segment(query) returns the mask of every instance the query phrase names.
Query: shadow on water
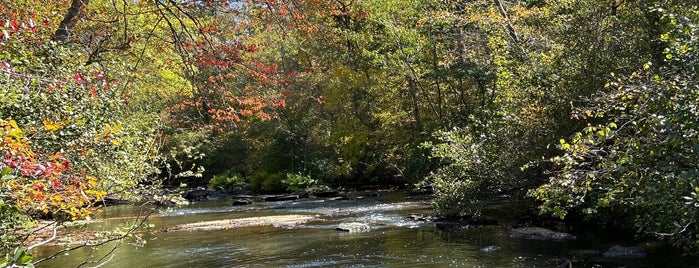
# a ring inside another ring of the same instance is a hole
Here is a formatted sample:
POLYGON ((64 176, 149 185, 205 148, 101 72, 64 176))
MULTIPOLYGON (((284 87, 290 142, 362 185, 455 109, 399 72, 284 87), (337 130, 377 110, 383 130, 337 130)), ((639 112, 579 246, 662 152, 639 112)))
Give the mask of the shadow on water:
MULTIPOLYGON (((147 222, 150 227, 138 234, 143 240, 126 239, 114 251, 113 257, 102 267, 450 267, 555 267, 569 260, 574 267, 690 267, 697 263, 662 251, 649 251, 649 257, 644 259, 610 259, 601 257, 601 253, 614 242, 591 234, 584 235, 576 241, 552 242, 509 238, 505 235, 508 226, 487 226, 448 232, 438 230, 433 223, 411 220, 406 217, 411 214, 429 214, 431 210, 427 201, 404 200, 402 193, 391 193, 376 197, 356 198, 349 200, 311 199, 277 202, 263 202, 241 207, 231 206, 231 199, 222 199, 159 211, 147 222), (279 227, 267 226, 245 227, 210 231, 154 232, 174 225, 205 221, 279 215, 298 214, 318 215, 319 220, 300 225, 279 227), (362 232, 339 232, 334 230, 340 223, 364 223, 370 227, 362 232)), ((44 267, 75 267, 87 259, 97 259, 108 254, 117 243, 112 243, 96 249, 85 248, 45 263, 44 267)), ((123 226, 142 211, 136 206, 109 207, 101 221, 85 228, 107 230, 116 226, 123 226)), ((36 254, 38 259, 62 248, 58 246, 41 248, 36 254)))

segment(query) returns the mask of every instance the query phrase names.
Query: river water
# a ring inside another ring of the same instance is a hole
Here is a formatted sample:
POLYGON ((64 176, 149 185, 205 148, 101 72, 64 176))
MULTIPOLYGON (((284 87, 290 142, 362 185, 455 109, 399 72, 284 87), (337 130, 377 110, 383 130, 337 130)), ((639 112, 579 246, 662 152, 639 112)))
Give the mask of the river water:
MULTIPOLYGON (((104 267, 370 267, 555 267, 569 260, 574 267, 692 267, 697 262, 663 250, 650 250, 648 259, 617 259, 603 258, 601 253, 616 242, 599 235, 582 234, 577 241, 553 242, 510 238, 503 234, 508 230, 506 218, 500 225, 479 227, 449 232, 438 230, 433 223, 407 219, 410 214, 429 214, 431 210, 428 201, 406 198, 405 194, 393 192, 374 197, 354 198, 350 200, 308 199, 279 202, 262 202, 244 206, 231 206, 232 199, 221 199, 157 211, 135 237, 128 238, 119 243, 110 243, 98 248, 83 248, 43 263, 40 267, 75 267, 86 261, 101 261, 104 267), (163 232, 159 231, 173 226, 195 222, 291 214, 318 215, 318 220, 298 225, 241 227, 219 230, 163 232), (341 232, 334 229, 344 223, 362 223, 369 227, 365 232, 341 232)), ((143 214, 144 208, 132 205, 108 207, 99 221, 85 226, 83 230, 111 230, 117 227, 125 227, 134 222, 133 216, 143 214)), ((34 259, 40 259, 63 248, 59 246, 38 248, 34 259)))

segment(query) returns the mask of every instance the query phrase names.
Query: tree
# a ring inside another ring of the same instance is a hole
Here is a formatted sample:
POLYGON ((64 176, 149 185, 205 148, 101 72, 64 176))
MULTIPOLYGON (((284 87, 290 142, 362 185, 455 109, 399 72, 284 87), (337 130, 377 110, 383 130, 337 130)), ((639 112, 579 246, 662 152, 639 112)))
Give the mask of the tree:
MULTIPOLYGON (((212 50, 229 53, 226 39, 212 42, 211 13, 216 7, 231 11, 230 4, 213 1, 146 1, 142 2, 73 0, 45 3, 25 1, 2 2, 0 12, 6 20, 1 27, 0 45, 0 116, 2 140, 0 146, 4 159, 0 164, 2 175, 0 193, 2 205, 0 217, 3 223, 3 251, 15 246, 18 253, 35 247, 24 244, 19 235, 38 218, 52 219, 60 223, 89 217, 106 194, 135 200, 145 181, 155 176, 160 160, 170 155, 161 146, 167 134, 162 115, 167 105, 182 101, 182 96, 195 93, 200 81, 195 79, 198 69, 211 68, 215 56, 212 50)), ((10 255, 6 264, 29 265, 28 253, 10 255)), ((148 185, 158 185, 158 181, 148 181, 148 185)))
POLYGON ((575 114, 577 118, 593 117, 599 120, 600 124, 590 124, 567 140, 561 139, 559 147, 563 150, 562 154, 551 159, 556 166, 554 175, 548 183, 531 192, 531 195, 542 201, 541 210, 563 218, 569 214, 584 214, 588 219, 609 222, 612 217, 623 223, 633 223, 640 234, 666 239, 695 252, 699 244, 699 210, 697 181, 699 142, 696 105, 699 101, 696 80, 697 57, 696 52, 698 45, 696 40, 698 12, 696 6, 666 6, 656 5, 648 12, 657 17, 663 33, 655 37, 662 41, 664 60, 658 63, 650 61, 637 70, 627 75, 611 73, 605 89, 595 94, 586 106, 577 109, 575 114))

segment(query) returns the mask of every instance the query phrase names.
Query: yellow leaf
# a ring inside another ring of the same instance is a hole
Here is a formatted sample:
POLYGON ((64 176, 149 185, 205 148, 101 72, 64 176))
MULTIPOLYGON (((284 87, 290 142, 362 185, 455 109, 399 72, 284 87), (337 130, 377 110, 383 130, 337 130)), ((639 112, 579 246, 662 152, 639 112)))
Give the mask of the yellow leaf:
POLYGON ((16 122, 17 121, 11 120, 9 122, 10 126, 16 130, 17 131, 21 132, 21 130, 18 126, 16 122))
POLYGON ((43 121, 44 126, 46 130, 54 132, 60 129, 61 125, 60 126, 60 122, 52 122, 51 120, 47 119, 43 121))
POLYGON ((7 130, 7 134, 12 137, 19 140, 21 137, 22 131, 14 120, 11 120, 9 121, 10 129, 7 130))
POLYGON ((105 126, 104 132, 102 134, 103 137, 107 137, 111 132, 112 131, 112 127, 110 125, 106 125, 108 126, 105 126))
POLYGON ((112 144, 116 146, 120 146, 121 144, 121 142, 116 139, 111 139, 112 144))

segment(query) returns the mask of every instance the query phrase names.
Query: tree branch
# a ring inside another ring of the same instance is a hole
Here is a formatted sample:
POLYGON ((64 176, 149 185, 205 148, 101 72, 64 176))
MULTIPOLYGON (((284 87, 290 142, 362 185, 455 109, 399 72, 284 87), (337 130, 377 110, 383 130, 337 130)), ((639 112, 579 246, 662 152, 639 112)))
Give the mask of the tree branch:
POLYGON ((84 13, 84 11, 89 3, 90 0, 72 0, 71 6, 68 10, 64 18, 60 23, 58 28, 55 33, 53 39, 54 41, 63 42, 67 42, 74 27, 76 23, 84 13))

